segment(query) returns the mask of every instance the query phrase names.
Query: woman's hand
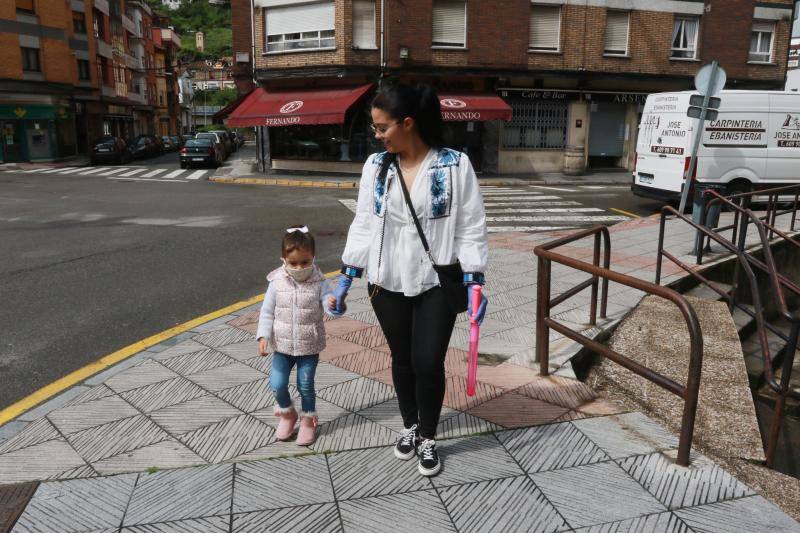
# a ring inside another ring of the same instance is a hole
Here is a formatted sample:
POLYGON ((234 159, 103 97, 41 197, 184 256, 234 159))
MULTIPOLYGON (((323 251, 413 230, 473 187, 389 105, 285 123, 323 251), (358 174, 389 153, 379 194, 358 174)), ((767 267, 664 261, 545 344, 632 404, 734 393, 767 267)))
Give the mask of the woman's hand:
POLYGON ((476 284, 471 283, 466 285, 468 301, 468 310, 467 308, 468 317, 472 318, 474 313, 476 312, 475 321, 479 326, 483 322, 488 304, 488 300, 482 291, 480 297, 480 303, 477 310, 473 310, 472 286, 476 284))
POLYGON ((344 302, 352 282, 352 278, 345 275, 340 275, 336 286, 333 292, 334 304, 331 308, 332 313, 340 315, 345 311, 346 307, 344 302))
POLYGON ((268 343, 266 338, 262 337, 258 339, 259 347, 259 355, 264 356, 268 355, 268 343))

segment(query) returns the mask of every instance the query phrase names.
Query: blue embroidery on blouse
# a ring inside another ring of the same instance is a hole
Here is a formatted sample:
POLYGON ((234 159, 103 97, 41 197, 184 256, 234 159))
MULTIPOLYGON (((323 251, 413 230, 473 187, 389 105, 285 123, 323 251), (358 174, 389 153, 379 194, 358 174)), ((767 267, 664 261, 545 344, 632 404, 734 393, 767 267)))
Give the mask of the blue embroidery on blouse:
POLYGON ((449 169, 437 168, 431 171, 430 181, 431 203, 431 214, 433 218, 437 218, 446 216, 450 204, 449 169))
POLYGON ((372 161, 373 165, 378 167, 375 181, 373 197, 374 197, 374 215, 381 216, 385 197, 387 176, 380 177, 380 168, 383 162, 384 158, 388 152, 376 153, 372 161))

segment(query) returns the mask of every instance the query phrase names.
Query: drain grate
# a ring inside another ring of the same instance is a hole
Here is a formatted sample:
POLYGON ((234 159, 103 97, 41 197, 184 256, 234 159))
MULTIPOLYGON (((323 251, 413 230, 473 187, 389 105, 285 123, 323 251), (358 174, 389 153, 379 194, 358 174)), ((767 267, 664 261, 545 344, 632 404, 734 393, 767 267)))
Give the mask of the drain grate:
POLYGON ((30 482, 11 485, 0 485, 0 533, 5 533, 9 532, 32 498, 39 484, 38 482, 30 482))

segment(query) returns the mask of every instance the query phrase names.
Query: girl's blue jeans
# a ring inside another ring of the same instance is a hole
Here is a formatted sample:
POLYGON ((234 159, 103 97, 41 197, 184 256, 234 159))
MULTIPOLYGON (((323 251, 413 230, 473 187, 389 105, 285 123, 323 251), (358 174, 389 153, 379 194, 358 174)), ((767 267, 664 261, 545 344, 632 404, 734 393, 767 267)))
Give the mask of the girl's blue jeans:
POLYGON ((300 356, 291 356, 278 352, 274 352, 272 358, 272 366, 270 374, 270 384, 278 405, 285 409, 292 405, 291 396, 288 389, 289 380, 291 371, 295 364, 297 365, 297 387, 301 397, 302 411, 307 413, 315 411, 315 395, 314 380, 316 368, 319 361, 319 354, 300 356))

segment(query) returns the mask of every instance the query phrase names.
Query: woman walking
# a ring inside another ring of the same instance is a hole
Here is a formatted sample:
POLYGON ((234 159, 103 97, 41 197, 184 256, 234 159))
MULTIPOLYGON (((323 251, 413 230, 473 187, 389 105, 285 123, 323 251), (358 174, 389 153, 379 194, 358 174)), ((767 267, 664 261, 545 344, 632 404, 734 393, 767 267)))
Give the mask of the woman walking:
MULTIPOLYGON (((443 125, 438 97, 428 85, 398 85, 379 93, 373 101, 371 112, 375 137, 384 143, 386 151, 369 157, 362 172, 356 215, 350 227, 343 257, 342 275, 334 292, 337 307, 342 305, 353 278, 367 272, 368 289, 372 305, 391 351, 393 380, 405 428, 401 433, 394 450, 395 457, 405 461, 419 455, 418 470, 424 476, 435 476, 441 468, 435 437, 445 393, 445 356, 457 314, 466 310, 469 285, 483 283, 488 257, 487 235, 483 202, 476 176, 467 155, 442 147, 443 125)), ((484 297, 477 312, 482 321, 487 302, 484 297)))

